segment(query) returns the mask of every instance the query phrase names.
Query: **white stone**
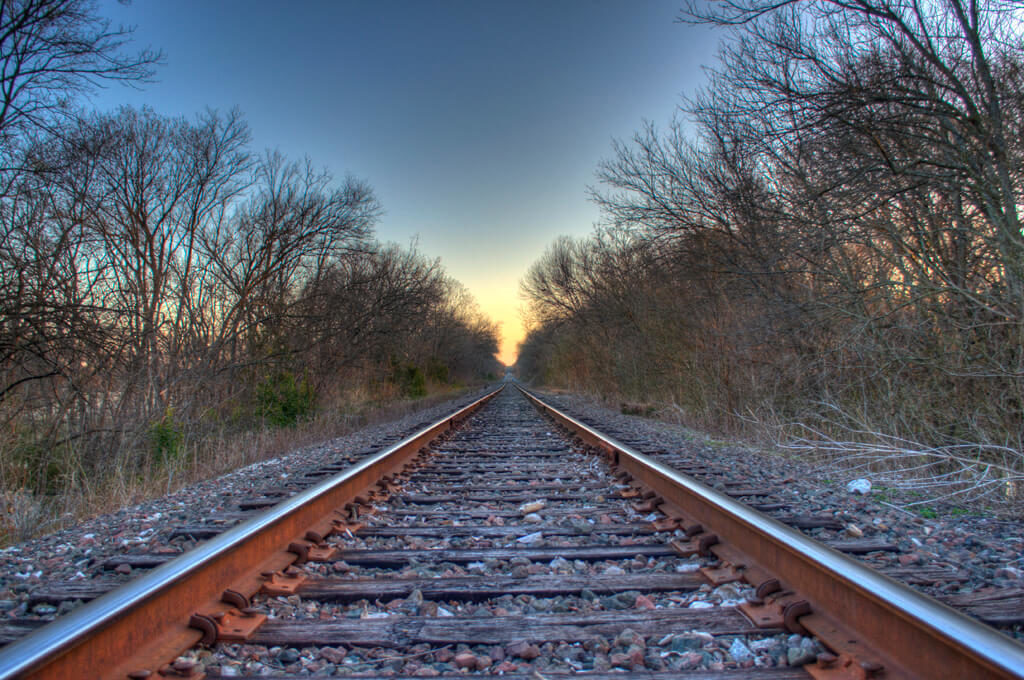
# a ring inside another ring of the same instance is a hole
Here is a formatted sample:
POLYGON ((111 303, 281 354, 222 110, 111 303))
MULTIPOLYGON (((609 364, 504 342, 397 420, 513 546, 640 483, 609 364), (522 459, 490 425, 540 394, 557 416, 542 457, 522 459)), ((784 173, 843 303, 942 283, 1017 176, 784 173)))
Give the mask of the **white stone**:
POLYGON ((753 653, 739 638, 735 638, 730 647, 729 652, 735 661, 744 661, 754 657, 753 653))
POLYGON ((847 491, 852 494, 854 493, 864 495, 870 492, 872 486, 870 481, 863 478, 850 481, 847 485, 847 491))

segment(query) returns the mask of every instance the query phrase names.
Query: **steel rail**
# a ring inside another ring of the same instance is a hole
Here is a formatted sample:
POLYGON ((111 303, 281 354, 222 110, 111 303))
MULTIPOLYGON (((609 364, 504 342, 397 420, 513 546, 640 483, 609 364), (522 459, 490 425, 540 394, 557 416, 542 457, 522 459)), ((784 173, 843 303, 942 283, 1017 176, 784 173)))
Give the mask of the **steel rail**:
POLYGON ((396 471, 424 445, 448 430, 502 390, 504 384, 474 402, 322 482, 287 499, 250 520, 236 526, 117 589, 86 604, 34 632, 0 649, 0 678, 123 678, 133 669, 131 660, 140 655, 144 658, 162 658, 165 662, 196 642, 201 635, 187 626, 188 617, 202 605, 216 606, 224 589, 235 586, 239 579, 256 582, 260 561, 275 553, 282 554, 286 546, 346 502, 377 483, 384 476, 396 471), (166 644, 160 644, 158 639, 170 624, 178 630, 166 644))
POLYGON ((855 632, 863 645, 886 656, 886 677, 953 678, 1024 678, 1024 645, 926 596, 685 475, 584 424, 543 401, 517 384, 518 388, 539 408, 585 441, 604 450, 633 477, 688 514, 801 594, 810 602, 814 614, 823 613, 825 627, 837 621, 855 632))

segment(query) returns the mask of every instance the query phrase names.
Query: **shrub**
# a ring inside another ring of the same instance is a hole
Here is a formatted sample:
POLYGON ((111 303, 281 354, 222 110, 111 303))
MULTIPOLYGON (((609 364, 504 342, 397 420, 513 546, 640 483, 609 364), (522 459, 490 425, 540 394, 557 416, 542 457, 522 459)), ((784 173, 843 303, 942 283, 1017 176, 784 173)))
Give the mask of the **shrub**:
POLYGON ((177 459, 181 452, 184 436, 182 425, 174 418, 173 409, 168 408, 160 420, 151 423, 148 433, 150 448, 154 458, 161 464, 167 464, 177 459))
POLYGON ((428 376, 430 380, 436 383, 449 383, 450 375, 449 367, 443 362, 435 358, 430 360, 428 367, 428 376))
POLYGON ((257 412, 265 421, 278 427, 292 427, 302 420, 307 420, 314 413, 316 397, 314 388, 307 378, 296 379, 294 373, 283 371, 262 380, 256 387, 257 412))
POLYGON ((417 398, 426 396, 426 379, 424 373, 416 366, 412 364, 394 366, 392 380, 400 389, 403 395, 410 398, 417 398))

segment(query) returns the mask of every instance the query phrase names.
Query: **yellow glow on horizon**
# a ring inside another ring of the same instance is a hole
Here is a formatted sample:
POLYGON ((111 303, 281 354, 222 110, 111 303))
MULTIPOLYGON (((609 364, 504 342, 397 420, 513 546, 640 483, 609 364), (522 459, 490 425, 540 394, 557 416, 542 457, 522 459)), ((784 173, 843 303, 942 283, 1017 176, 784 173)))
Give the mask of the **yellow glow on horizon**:
POLYGON ((482 312, 499 324, 499 348, 498 359, 507 366, 515 363, 517 356, 517 345, 526 336, 519 313, 521 303, 518 293, 518 278, 510 277, 482 284, 470 285, 470 289, 482 312))

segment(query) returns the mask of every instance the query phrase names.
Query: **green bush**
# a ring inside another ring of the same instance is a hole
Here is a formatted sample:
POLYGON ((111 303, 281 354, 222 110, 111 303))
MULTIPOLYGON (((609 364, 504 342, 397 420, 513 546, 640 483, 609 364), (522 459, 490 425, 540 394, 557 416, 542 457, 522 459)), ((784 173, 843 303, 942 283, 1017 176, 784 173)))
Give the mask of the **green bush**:
POLYGON ((181 424, 174 418, 173 409, 168 408, 160 420, 151 423, 148 433, 151 452, 156 460, 162 464, 166 464, 176 459, 180 455, 184 438, 184 433, 181 424))
POLYGON ((280 427, 294 427, 299 421, 308 419, 315 410, 315 392, 313 386, 306 377, 298 379, 291 372, 283 371, 266 378, 257 385, 256 392, 257 411, 260 417, 271 424, 280 427))
POLYGON ((412 398, 417 398, 426 396, 426 379, 424 373, 416 366, 412 364, 394 366, 392 380, 400 388, 403 395, 412 398))
POLYGON ((435 358, 429 362, 427 374, 430 380, 436 383, 444 384, 449 382, 450 373, 449 368, 445 363, 435 358))

